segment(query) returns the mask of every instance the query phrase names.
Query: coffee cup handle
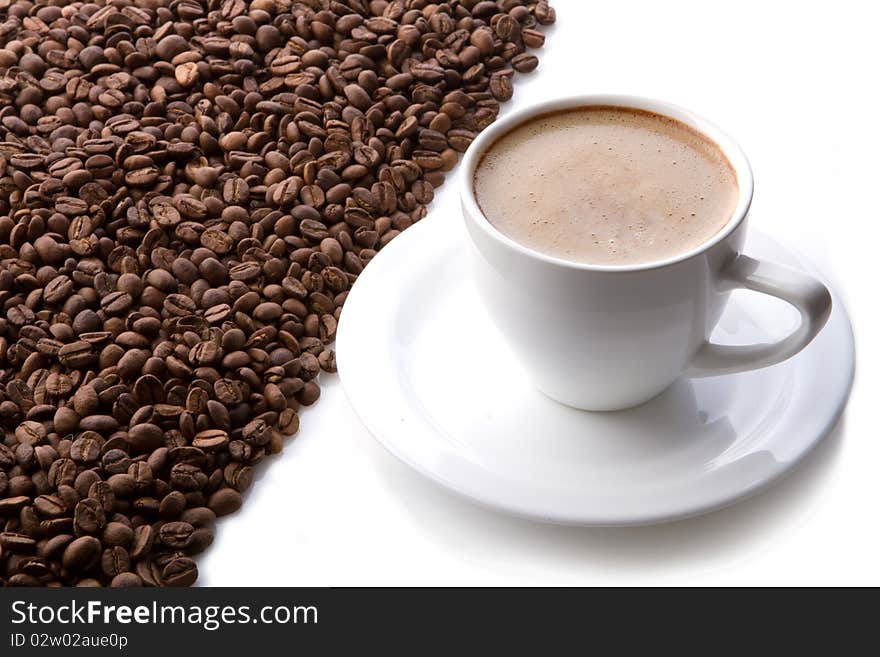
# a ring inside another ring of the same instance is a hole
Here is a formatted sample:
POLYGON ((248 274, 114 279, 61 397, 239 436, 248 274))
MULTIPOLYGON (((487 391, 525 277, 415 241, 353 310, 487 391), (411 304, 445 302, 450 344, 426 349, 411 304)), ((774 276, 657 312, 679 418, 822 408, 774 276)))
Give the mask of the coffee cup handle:
POLYGON ((697 352, 685 374, 691 377, 702 377, 736 373, 770 366, 783 361, 796 354, 809 344, 826 323, 832 309, 832 298, 826 286, 810 276, 792 269, 739 254, 722 272, 721 291, 744 288, 776 297, 792 305, 800 312, 801 322, 798 328, 788 336, 776 342, 740 346, 720 345, 707 341, 697 352))

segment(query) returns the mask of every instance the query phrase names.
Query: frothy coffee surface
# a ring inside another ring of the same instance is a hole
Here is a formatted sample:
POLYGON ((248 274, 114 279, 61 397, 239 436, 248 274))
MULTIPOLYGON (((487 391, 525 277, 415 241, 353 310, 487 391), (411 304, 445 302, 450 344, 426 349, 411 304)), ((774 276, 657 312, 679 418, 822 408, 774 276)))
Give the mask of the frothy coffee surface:
POLYGON ((676 120, 648 112, 618 107, 586 107, 540 116, 512 130, 494 143, 477 167, 474 180, 477 202, 488 220, 503 233, 519 243, 552 256, 587 264, 622 265, 654 262, 683 253, 706 242, 728 222, 738 202, 738 188, 732 167, 716 143, 676 120))

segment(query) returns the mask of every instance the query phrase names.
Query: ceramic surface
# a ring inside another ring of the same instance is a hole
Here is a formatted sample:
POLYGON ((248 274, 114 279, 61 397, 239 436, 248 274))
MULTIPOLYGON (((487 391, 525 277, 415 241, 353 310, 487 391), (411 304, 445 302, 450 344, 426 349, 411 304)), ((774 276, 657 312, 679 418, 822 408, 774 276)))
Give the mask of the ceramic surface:
POLYGON ((787 359, 808 344, 827 321, 832 299, 824 285, 799 271, 750 257, 743 248, 753 188, 752 173, 745 155, 732 139, 705 119, 675 105, 636 96, 585 95, 537 104, 507 115, 480 134, 462 160, 461 205, 472 248, 471 266, 475 283, 489 313, 536 384, 544 393, 565 404, 588 410, 617 410, 637 405, 657 395, 685 372, 692 376, 708 376, 765 367, 787 359), (508 238, 492 226, 479 209, 472 190, 473 174, 484 152, 502 135, 539 114, 591 104, 632 107, 673 117, 714 140, 726 155, 735 172, 741 196, 730 220, 713 238, 697 248, 665 260, 627 266, 598 266, 571 262, 536 252, 508 238), (784 299, 799 310, 803 319, 790 334, 770 342, 733 347, 715 345, 708 340, 733 289, 745 288, 784 299))
MULTIPOLYGON (((853 375, 854 349, 849 319, 837 298, 828 324, 804 350, 778 365, 737 374, 678 380, 661 395, 634 409, 616 412, 586 412, 560 404, 543 395, 490 319, 470 277, 460 217, 435 214, 401 234, 377 256, 355 284, 342 315, 337 338, 339 374, 351 405, 372 434, 397 457, 440 485, 488 507, 542 521, 583 525, 625 525, 666 521, 710 511, 754 493, 788 471, 832 428, 846 403, 853 375)), ((731 345, 778 341, 799 326, 799 314, 785 303, 750 292, 735 292, 712 337, 719 344, 731 345)), ((809 271, 809 267, 776 243, 753 230, 744 248, 756 256, 809 271)), ((546 322, 550 319, 525 315, 523 321, 546 322)), ((544 341, 534 348, 550 348, 544 341)))

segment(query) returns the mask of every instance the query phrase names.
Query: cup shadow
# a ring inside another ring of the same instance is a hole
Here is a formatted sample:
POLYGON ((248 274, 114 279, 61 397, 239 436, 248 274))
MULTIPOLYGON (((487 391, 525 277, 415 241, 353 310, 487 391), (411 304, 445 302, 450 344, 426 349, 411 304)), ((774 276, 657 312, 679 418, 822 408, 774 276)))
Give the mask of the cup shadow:
POLYGON ((710 562, 758 548, 771 542, 775 535, 811 509, 823 487, 833 476, 835 463, 841 451, 845 420, 843 416, 820 443, 790 472, 767 489, 743 501, 711 513, 684 520, 648 526, 583 528, 543 524, 510 516, 480 507, 454 495, 416 474, 374 443, 372 453, 374 464, 386 476, 381 478, 395 488, 395 498, 424 536, 463 561, 477 562, 499 574, 552 584, 579 583, 583 567, 599 568, 603 576, 630 576, 649 573, 674 575, 673 567, 703 564, 703 571, 710 562))

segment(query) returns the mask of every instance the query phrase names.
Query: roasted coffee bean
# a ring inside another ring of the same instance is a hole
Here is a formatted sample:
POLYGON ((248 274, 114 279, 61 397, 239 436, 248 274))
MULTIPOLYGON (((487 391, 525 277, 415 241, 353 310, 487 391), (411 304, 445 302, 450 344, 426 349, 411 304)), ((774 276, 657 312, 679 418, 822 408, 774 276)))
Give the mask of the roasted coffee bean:
POLYGON ((227 406, 243 402, 243 391, 241 382, 225 378, 216 380, 213 387, 215 395, 219 401, 227 406))
POLYGON ((424 215, 436 189, 479 132, 494 122, 518 72, 532 72, 539 62, 526 49, 544 44, 540 27, 556 20, 547 0, 292 2, 134 2, 93 3, 9 2, 0 33, 0 381, 0 561, 0 583, 128 586, 190 585, 198 575, 192 556, 210 546, 214 518, 238 510, 256 465, 299 429, 298 407, 318 401, 320 371, 334 373, 336 325, 350 288, 377 251, 424 215))
POLYGON ((149 464, 143 461, 136 461, 129 466, 128 475, 133 478, 135 490, 142 493, 150 492, 153 482, 153 474, 149 464))
POLYGON ((321 369, 328 372, 336 372, 336 357, 335 352, 331 349, 325 349, 319 354, 318 359, 321 369))
POLYGON ((113 588, 134 588, 143 586, 143 581, 137 574, 130 572, 122 572, 111 579, 109 586, 113 588))
POLYGON ((527 48, 539 48, 543 46, 545 39, 545 37, 543 33, 535 29, 526 28, 522 32, 522 39, 527 48))
POLYGON ((191 492, 196 491, 203 487, 207 482, 208 478, 201 469, 197 466, 185 463, 177 463, 171 469, 169 482, 172 487, 183 492, 191 492))
POLYGON ((198 554, 210 547, 213 542, 214 534, 212 530, 208 528, 196 528, 193 532, 189 543, 185 551, 189 555, 193 555, 198 554))
POLYGON ((163 568, 161 572, 161 580, 164 585, 173 587, 190 586, 196 581, 198 574, 197 567, 194 561, 186 557, 173 557, 163 568))
POLYGON ((78 503, 75 508, 74 521, 74 528, 77 534, 94 534, 100 532, 106 524, 106 517, 101 502, 93 498, 87 498, 78 503))
POLYGON ((141 525, 134 529, 131 545, 129 552, 132 559, 138 560, 150 553, 153 547, 155 539, 155 535, 153 529, 150 525, 141 525))
MULTIPOLYGON (((116 498, 127 498, 134 494, 136 488, 134 478, 126 472, 122 473, 117 472, 112 475, 106 480, 116 498)), ((122 461, 117 465, 128 467, 128 458, 122 461)), ((104 470, 108 470, 105 465, 104 470)))
POLYGON ((62 560, 62 565, 67 569, 74 572, 88 571, 97 564, 101 554, 101 544, 99 540, 92 536, 83 536, 70 542, 64 550, 62 560))
POLYGON ((195 527, 210 527, 216 520, 216 514, 210 508, 202 506, 203 507, 195 507, 186 509, 180 516, 180 520, 190 523, 195 527))
POLYGON ((208 501, 209 508, 218 516, 227 515, 236 511, 241 507, 242 501, 241 494, 236 490, 232 488, 222 488, 211 495, 208 501))
POLYGON ((228 445, 229 437, 225 431, 218 429, 209 429, 200 432, 195 435, 192 441, 192 445, 207 452, 214 452, 222 450, 228 445))
POLYGON ((125 547, 131 545, 134 538, 134 532, 131 527, 121 522, 114 521, 107 524, 102 535, 102 541, 104 545, 114 546, 119 545, 125 547))
POLYGON ((142 453, 148 452, 161 446, 164 441, 164 433, 161 427, 155 424, 149 423, 142 423, 133 426, 128 429, 126 440, 131 447, 135 452, 142 453))
POLYGON ((0 548, 11 553, 33 553, 36 547, 36 539, 24 534, 11 532, 0 532, 0 548))
POLYGON ((70 446, 70 458, 74 461, 81 464, 90 464, 98 461, 101 455, 101 448, 104 441, 99 434, 93 431, 84 431, 70 446))
POLYGON ((56 495, 40 495, 33 500, 33 505, 40 517, 50 519, 64 516, 68 511, 67 507, 63 500, 56 495))
POLYGON ((316 402, 320 396, 320 389, 314 381, 307 381, 304 385, 302 390, 298 393, 297 398, 301 404, 308 406, 316 402))
POLYGON ((253 468, 249 466, 239 463, 229 463, 224 470, 223 474, 225 483, 239 492, 243 492, 249 487, 253 480, 253 468))
POLYGON ((114 510, 116 503, 114 491, 106 481, 99 480, 91 484, 88 490, 88 497, 94 499, 98 502, 105 513, 110 513, 114 510))
POLYGON ((518 72, 525 73, 531 72, 537 68, 539 62, 537 57, 529 53, 522 53, 512 58, 511 63, 512 67, 518 72))
POLYGON ((513 89, 512 82, 508 76, 496 73, 491 76, 490 81, 490 91, 495 99, 502 101, 507 101, 513 96, 513 89))
POLYGON ((281 412, 278 422, 279 430, 284 436, 290 436, 298 432, 299 426, 299 418, 297 412, 289 408, 281 412))
POLYGON ((60 348, 58 354, 58 359, 63 366, 70 368, 80 368, 85 367, 93 363, 96 359, 96 355, 93 351, 91 346, 88 342, 82 341, 79 341, 67 344, 60 348))
POLYGON ((271 438, 271 427, 264 419, 258 418, 248 423, 242 430, 242 438, 253 445, 260 446, 267 444, 271 438))
POLYGON ((96 432, 107 436, 119 428, 119 423, 112 415, 107 415, 96 414, 82 418, 79 423, 80 429, 91 432, 96 432))
POLYGON ((191 540, 194 528, 190 523, 179 521, 165 523, 159 530, 159 539, 163 545, 176 550, 180 550, 186 548, 191 540))
POLYGON ((99 406, 98 394, 92 386, 88 385, 82 385, 76 392, 73 397, 73 408, 80 417, 84 417, 96 412, 99 406))
POLYGON ((108 577, 112 578, 129 571, 131 564, 129 555, 126 549, 119 545, 103 550, 100 560, 101 571, 108 577))
POLYGON ((33 421, 24 421, 14 430, 14 436, 19 444, 35 445, 41 442, 46 437, 47 433, 45 426, 41 423, 33 421))
POLYGON ((186 506, 186 498, 184 494, 179 491, 171 491, 162 498, 159 508, 159 515, 164 518, 169 519, 178 518, 186 506))

